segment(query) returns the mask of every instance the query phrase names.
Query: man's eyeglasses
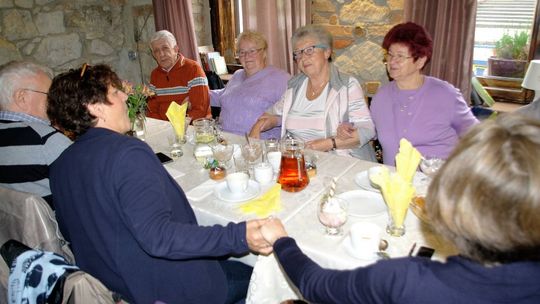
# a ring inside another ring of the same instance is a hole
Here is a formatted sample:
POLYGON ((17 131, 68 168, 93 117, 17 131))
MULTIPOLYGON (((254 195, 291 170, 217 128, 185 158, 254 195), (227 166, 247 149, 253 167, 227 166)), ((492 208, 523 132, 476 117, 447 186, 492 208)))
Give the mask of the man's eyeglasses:
POLYGON ((37 93, 43 94, 47 96, 48 96, 48 93, 46 92, 41 91, 28 88, 23 88, 23 90, 25 90, 37 93))
POLYGON ((259 48, 257 49, 241 50, 237 52, 237 56, 240 57, 253 56, 261 50, 263 49, 261 48, 259 48))
POLYGON ((386 53, 384 57, 384 61, 387 62, 394 60, 399 63, 401 63, 410 58, 414 58, 411 56, 406 56, 399 54, 395 55, 390 53, 386 53))
POLYGON ((313 54, 316 48, 325 49, 327 48, 327 46, 318 44, 319 45, 315 45, 309 46, 305 48, 293 51, 293 56, 294 60, 298 60, 298 59, 302 58, 303 55, 310 56, 313 54))

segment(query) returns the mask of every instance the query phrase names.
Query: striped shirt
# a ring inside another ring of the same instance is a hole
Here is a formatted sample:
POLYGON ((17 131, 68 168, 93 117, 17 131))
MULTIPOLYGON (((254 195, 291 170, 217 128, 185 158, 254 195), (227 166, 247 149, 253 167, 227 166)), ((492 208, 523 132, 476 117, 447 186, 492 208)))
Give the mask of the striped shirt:
POLYGON ((0 111, 0 186, 18 191, 32 193, 41 196, 52 206, 51 192, 49 185, 49 166, 62 152, 66 148, 71 144, 70 140, 60 132, 49 125, 49 122, 27 114, 4 111, 0 111))
POLYGON ((205 74, 201 67, 194 61, 180 55, 179 59, 168 72, 159 67, 155 68, 151 73, 150 80, 150 88, 154 91, 156 95, 149 99, 147 116, 155 119, 169 120, 165 114, 171 102, 175 102, 181 104, 189 97, 190 107, 188 107, 187 115, 194 119, 206 117, 211 117, 208 82, 205 74))

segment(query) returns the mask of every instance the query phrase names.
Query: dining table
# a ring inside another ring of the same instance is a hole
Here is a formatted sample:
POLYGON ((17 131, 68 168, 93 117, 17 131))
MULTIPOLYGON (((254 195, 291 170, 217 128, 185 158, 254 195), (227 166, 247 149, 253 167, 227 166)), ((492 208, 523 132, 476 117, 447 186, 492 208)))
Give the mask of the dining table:
MULTIPOLYGON (((346 156, 342 156, 327 152, 307 150, 305 152, 315 163, 317 170, 306 188, 298 192, 280 191, 280 210, 274 211, 269 215, 281 219, 289 235, 294 239, 305 254, 324 268, 335 269, 351 269, 375 263, 377 259, 365 260, 352 255, 348 241, 350 227, 355 223, 365 221, 375 223, 385 231, 388 220, 388 213, 381 194, 377 189, 366 186, 367 170, 380 164, 346 156), (349 212, 347 221, 342 228, 342 233, 337 235, 328 235, 318 218, 317 209, 322 198, 327 194, 333 183, 335 196, 376 198, 380 205, 375 205, 373 209, 361 207, 355 199, 349 202, 349 212)), ((199 225, 224 225, 230 222, 239 222, 259 217, 254 214, 246 214, 238 207, 245 202, 230 202, 219 199, 214 190, 225 181, 215 181, 209 178, 209 172, 194 157, 195 144, 193 126, 186 130, 186 143, 182 146, 183 156, 176 158, 173 162, 163 165, 184 191, 194 211, 199 225)), ((245 303, 280 303, 286 300, 302 299, 302 295, 284 273, 273 253, 267 256, 252 253, 235 258, 254 267, 245 303)), ((384 256, 391 258, 404 257, 415 253, 412 249, 424 246, 435 249, 432 259, 443 261, 449 256, 457 254, 455 247, 438 235, 430 224, 417 217, 410 209, 405 218, 405 234, 399 238, 383 232, 382 238, 388 243, 384 256)), ((174 133, 171 122, 147 118, 144 139, 154 151, 170 154, 170 140, 174 133)), ((221 136, 229 143, 241 145, 246 143, 246 137, 221 131, 221 136)), ((263 195, 276 183, 261 185, 258 196, 263 195)))

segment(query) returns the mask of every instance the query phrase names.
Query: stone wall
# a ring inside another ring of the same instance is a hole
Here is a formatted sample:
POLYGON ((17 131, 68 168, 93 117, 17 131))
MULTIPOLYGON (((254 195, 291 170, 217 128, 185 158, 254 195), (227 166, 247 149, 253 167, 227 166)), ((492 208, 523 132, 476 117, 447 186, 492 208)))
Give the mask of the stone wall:
POLYGON ((383 51, 381 46, 384 36, 391 27, 403 20, 403 0, 312 0, 312 23, 325 26, 334 36, 334 60, 340 69, 356 76, 361 83, 374 81, 384 83, 388 82, 386 71, 383 61, 383 51))
MULTIPOLYGON (((51 67, 56 74, 80 66, 86 62, 90 64, 107 63, 123 78, 138 83, 148 81, 149 75, 155 64, 148 47, 149 36, 155 31, 152 4, 152 0, 0 0, 0 64, 13 60, 29 60, 51 67)), ((211 42, 208 0, 192 0, 196 33, 199 43, 207 44, 211 42)))

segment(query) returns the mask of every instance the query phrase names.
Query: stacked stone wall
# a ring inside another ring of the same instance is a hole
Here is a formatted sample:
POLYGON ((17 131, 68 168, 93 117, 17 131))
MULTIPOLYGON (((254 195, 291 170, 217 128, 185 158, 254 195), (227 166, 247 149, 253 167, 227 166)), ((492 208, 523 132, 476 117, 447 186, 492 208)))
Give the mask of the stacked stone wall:
POLYGON ((403 0, 312 0, 312 23, 326 27, 334 35, 334 55, 335 63, 344 71, 357 77, 361 83, 374 82, 386 83, 388 80, 383 60, 384 53, 381 47, 384 36, 391 27, 403 21, 403 0))
MULTIPOLYGON (((13 60, 29 60, 48 66, 57 74, 72 68, 76 68, 85 63, 93 64, 102 63, 109 64, 123 78, 136 83, 147 82, 149 75, 155 64, 148 47, 149 36, 155 31, 152 3, 150 0, 0 0, 0 64, 13 60)), ((209 19, 208 0, 192 0, 195 29, 199 43, 208 44, 211 40, 208 23, 209 19)))

